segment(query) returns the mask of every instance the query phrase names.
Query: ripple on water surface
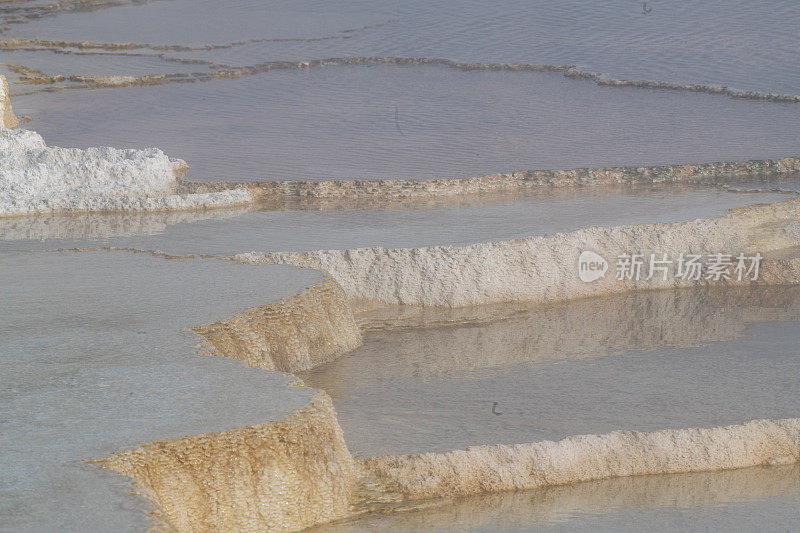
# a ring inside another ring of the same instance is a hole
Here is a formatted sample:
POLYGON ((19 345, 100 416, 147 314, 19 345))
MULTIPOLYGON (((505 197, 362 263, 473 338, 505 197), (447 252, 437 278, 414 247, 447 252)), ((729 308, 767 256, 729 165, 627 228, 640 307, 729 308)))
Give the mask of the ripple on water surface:
POLYGON ((794 134, 800 121, 800 105, 745 100, 695 93, 599 87, 590 82, 570 80, 557 73, 505 72, 463 72, 438 66, 356 66, 273 72, 242 79, 93 91, 74 90, 16 98, 15 111, 35 116, 35 127, 48 143, 61 146, 161 147, 168 155, 185 159, 191 166, 190 179, 231 180, 474 176, 515 170, 707 162, 785 157, 797 152, 794 134))
POLYGON ((334 4, 317 0, 282 2, 178 0, 167 2, 124 3, 119 7, 89 11, 58 12, 12 26, 3 33, 6 38, 31 38, 75 41, 161 43, 198 46, 254 39, 299 39, 295 41, 263 42, 246 50, 222 50, 205 56, 237 65, 276 59, 299 60, 334 56, 368 56, 381 55, 449 58, 470 61, 576 64, 620 78, 726 85, 749 90, 800 93, 798 46, 800 42, 796 29, 800 5, 790 0, 772 0, 759 2, 715 0, 700 2, 647 2, 652 11, 643 13, 642 3, 625 0, 571 0, 552 2, 545 0, 505 0, 489 3, 473 0, 413 0, 408 2, 348 0, 334 4), (366 26, 377 26, 363 31, 352 31, 366 26))

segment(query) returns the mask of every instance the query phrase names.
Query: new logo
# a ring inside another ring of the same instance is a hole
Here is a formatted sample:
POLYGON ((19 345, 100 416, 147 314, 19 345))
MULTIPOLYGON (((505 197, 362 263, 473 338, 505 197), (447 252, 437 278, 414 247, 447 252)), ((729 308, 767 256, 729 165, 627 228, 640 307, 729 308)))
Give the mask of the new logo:
POLYGON ((587 283, 595 281, 603 277, 609 268, 608 262, 600 255, 592 251, 587 250, 581 253, 578 260, 578 270, 579 276, 582 281, 587 283))

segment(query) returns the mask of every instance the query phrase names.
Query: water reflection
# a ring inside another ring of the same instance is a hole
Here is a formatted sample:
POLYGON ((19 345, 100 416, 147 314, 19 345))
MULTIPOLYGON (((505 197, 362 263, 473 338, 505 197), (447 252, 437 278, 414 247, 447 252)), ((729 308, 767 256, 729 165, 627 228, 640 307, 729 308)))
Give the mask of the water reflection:
MULTIPOLYGON (((518 492, 483 495, 436 502, 391 514, 375 513, 348 521, 314 528, 317 532, 334 533, 381 530, 428 531, 526 531, 532 528, 556 529, 560 526, 568 527, 577 517, 597 529, 602 529, 594 521, 598 515, 610 515, 625 512, 641 515, 649 511, 678 511, 675 516, 660 514, 660 528, 666 530, 685 527, 685 520, 695 520, 712 508, 731 508, 741 504, 752 504, 748 510, 768 529, 776 530, 781 524, 772 507, 788 501, 796 511, 800 497, 800 465, 773 467, 757 467, 727 471, 626 477, 518 492)), ((632 522, 641 528, 643 522, 632 522)))
POLYGON ((556 440, 572 435, 608 433, 617 430, 651 431, 669 428, 714 427, 763 418, 792 418, 800 410, 799 371, 796 346, 800 320, 800 287, 706 289, 633 293, 526 308, 498 306, 448 311, 398 309, 392 316, 373 314, 359 318, 367 329, 361 349, 301 375, 307 384, 327 391, 332 396, 351 452, 360 457, 387 454, 442 452, 479 444, 508 444, 556 440))
POLYGON ((63 214, 40 214, 9 218, 0 218, 0 241, 40 241, 58 239, 105 239, 115 237, 128 237, 138 235, 154 235, 162 233, 171 225, 191 223, 203 220, 221 220, 231 218, 248 212, 248 208, 233 208, 212 210, 175 212, 150 212, 63 214))
POLYGON ((384 381, 400 378, 458 374, 484 368, 569 359, 582 359, 617 354, 627 350, 694 347, 717 341, 729 341, 744 335, 748 326, 755 323, 800 320, 800 287, 737 287, 728 289, 714 288, 633 292, 604 297, 554 303, 545 305, 507 304, 448 309, 397 306, 362 313, 359 320, 366 333, 364 347, 345 357, 311 372, 308 377, 313 384, 334 393, 341 388, 336 384, 354 368, 369 368, 373 379, 384 381))

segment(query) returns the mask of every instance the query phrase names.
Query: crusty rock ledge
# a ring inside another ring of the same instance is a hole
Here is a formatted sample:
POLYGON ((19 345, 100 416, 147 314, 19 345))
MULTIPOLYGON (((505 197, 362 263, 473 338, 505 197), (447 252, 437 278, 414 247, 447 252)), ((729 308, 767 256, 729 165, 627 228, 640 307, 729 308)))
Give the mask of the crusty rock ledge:
POLYGON ((47 146, 43 138, 35 132, 16 128, 18 122, 12 111, 6 79, 0 75, 0 217, 16 217, 39 213, 110 212, 197 210, 246 204, 252 203, 252 196, 245 187, 226 187, 213 192, 179 193, 179 179, 186 173, 188 166, 184 161, 170 158, 159 149, 151 148, 143 150, 102 147, 83 149, 47 146))
POLYGON ((229 320, 215 322, 191 329, 205 340, 206 351, 211 355, 220 355, 240 360, 249 366, 271 370, 293 372, 311 369, 359 346, 362 341, 361 333, 355 321, 352 309, 343 291, 336 281, 328 277, 322 283, 313 286, 296 295, 279 301, 273 304, 252 309, 229 320))
POLYGON ((599 168, 584 168, 564 170, 529 170, 483 176, 417 180, 411 179, 289 181, 235 182, 181 182, 181 188, 187 192, 215 192, 228 189, 233 186, 248 188, 256 202, 270 208, 335 208, 340 204, 350 206, 360 200, 375 202, 412 199, 423 200, 429 198, 476 194, 499 193, 538 187, 571 187, 597 185, 644 184, 674 182, 691 183, 734 183, 739 180, 750 180, 757 178, 800 177, 800 157, 788 157, 783 159, 654 166, 630 166, 599 168))
POLYGON ((193 210, 247 204, 252 201, 251 195, 244 187, 230 188, 216 192, 181 194, 177 192, 179 176, 186 171, 187 164, 180 160, 171 159, 160 150, 153 148, 142 150, 95 147, 87 149, 48 147, 41 136, 32 131, 0 127, 0 217, 23 216, 36 213, 193 210))
POLYGON ((510 445, 478 446, 446 453, 430 453, 419 455, 391 455, 372 458, 363 462, 365 467, 380 478, 389 489, 414 499, 474 494, 526 489, 624 476, 709 471, 765 465, 795 464, 800 458, 800 418, 780 420, 755 420, 743 424, 705 429, 673 429, 651 432, 618 431, 602 435, 571 436, 557 442, 545 441, 537 443, 510 445))
MULTIPOLYGON (((675 259, 680 254, 765 253, 800 245, 800 197, 783 202, 740 208, 722 217, 678 223, 584 228, 573 232, 462 246, 437 246, 401 249, 372 248, 240 254, 237 258, 247 262, 287 264, 323 270, 336 279, 351 300, 357 301, 443 307, 456 307, 507 302, 535 302, 556 301, 636 290, 695 286, 708 283, 666 278, 617 280, 613 272, 618 254, 666 254, 675 259), (592 283, 585 283, 578 277, 578 258, 583 250, 591 250, 605 257, 612 269, 605 277, 592 283)), ((764 263, 759 282, 773 285, 798 283, 797 273, 800 259, 790 258, 764 263)))
MULTIPOLYGON (((568 64, 550 64, 466 62, 434 57, 340 57, 287 61, 269 61, 252 65, 236 66, 216 64, 201 60, 165 56, 164 51, 210 50, 266 41, 261 39, 200 47, 189 47, 177 45, 154 45, 139 43, 103 43, 18 39, 0 40, 0 50, 14 50, 18 49, 37 50, 43 47, 67 53, 67 49, 89 50, 126 51, 147 48, 162 52, 156 56, 165 61, 190 64, 205 63, 213 68, 212 72, 173 73, 139 76, 120 76, 48 75, 21 65, 13 65, 14 69, 23 74, 23 81, 35 84, 55 84, 67 80, 85 84, 80 87, 97 88, 111 88, 135 85, 158 85, 168 83, 203 82, 224 79, 233 79, 260 74, 275 70, 298 70, 325 67, 348 66, 436 66, 464 71, 549 72, 558 72, 571 79, 587 80, 601 86, 692 92, 726 96, 733 98, 783 103, 800 103, 800 95, 738 89, 721 85, 676 83, 667 81, 619 79, 607 74, 590 71, 568 64)), ((318 39, 341 38, 341 34, 318 39)))
POLYGON ((99 461, 100 466, 136 478, 139 492, 156 504, 155 515, 164 531, 293 531, 346 516, 349 511, 350 493, 356 470, 354 462, 347 449, 330 399, 325 393, 317 393, 309 406, 280 421, 226 431, 153 442, 99 461))
POLYGON ((608 434, 571 436, 562 440, 512 445, 477 446, 451 452, 414 455, 386 455, 355 462, 347 449, 329 396, 318 392, 309 406, 280 421, 219 432, 155 442, 95 462, 101 466, 135 478, 139 492, 155 503, 159 529, 179 531, 294 531, 376 509, 403 510, 396 502, 539 488, 628 476, 698 472, 794 464, 800 459, 800 419, 756 420, 737 425, 709 428, 673 429, 650 432, 616 431, 608 434))

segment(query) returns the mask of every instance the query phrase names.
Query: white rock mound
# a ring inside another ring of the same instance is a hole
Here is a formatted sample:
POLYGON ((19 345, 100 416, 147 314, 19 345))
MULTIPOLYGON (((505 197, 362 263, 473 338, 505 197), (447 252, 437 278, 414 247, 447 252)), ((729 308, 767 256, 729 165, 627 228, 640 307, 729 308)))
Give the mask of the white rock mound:
POLYGON ((0 75, 0 217, 15 216, 46 212, 164 211, 211 208, 252 202, 252 196, 245 187, 206 193, 177 194, 178 178, 188 167, 184 161, 170 158, 160 150, 153 148, 143 150, 100 147, 85 149, 48 147, 40 135, 32 131, 13 129, 19 124, 12 111, 6 79, 0 75))
POLYGON ((153 148, 142 150, 99 147, 85 149, 48 147, 40 135, 31 131, 0 128, 0 217, 52 211, 134 211, 195 209, 249 202, 252 198, 246 189, 239 189, 203 194, 176 194, 177 182, 176 172, 186 167, 183 161, 171 159, 160 150, 153 148))

